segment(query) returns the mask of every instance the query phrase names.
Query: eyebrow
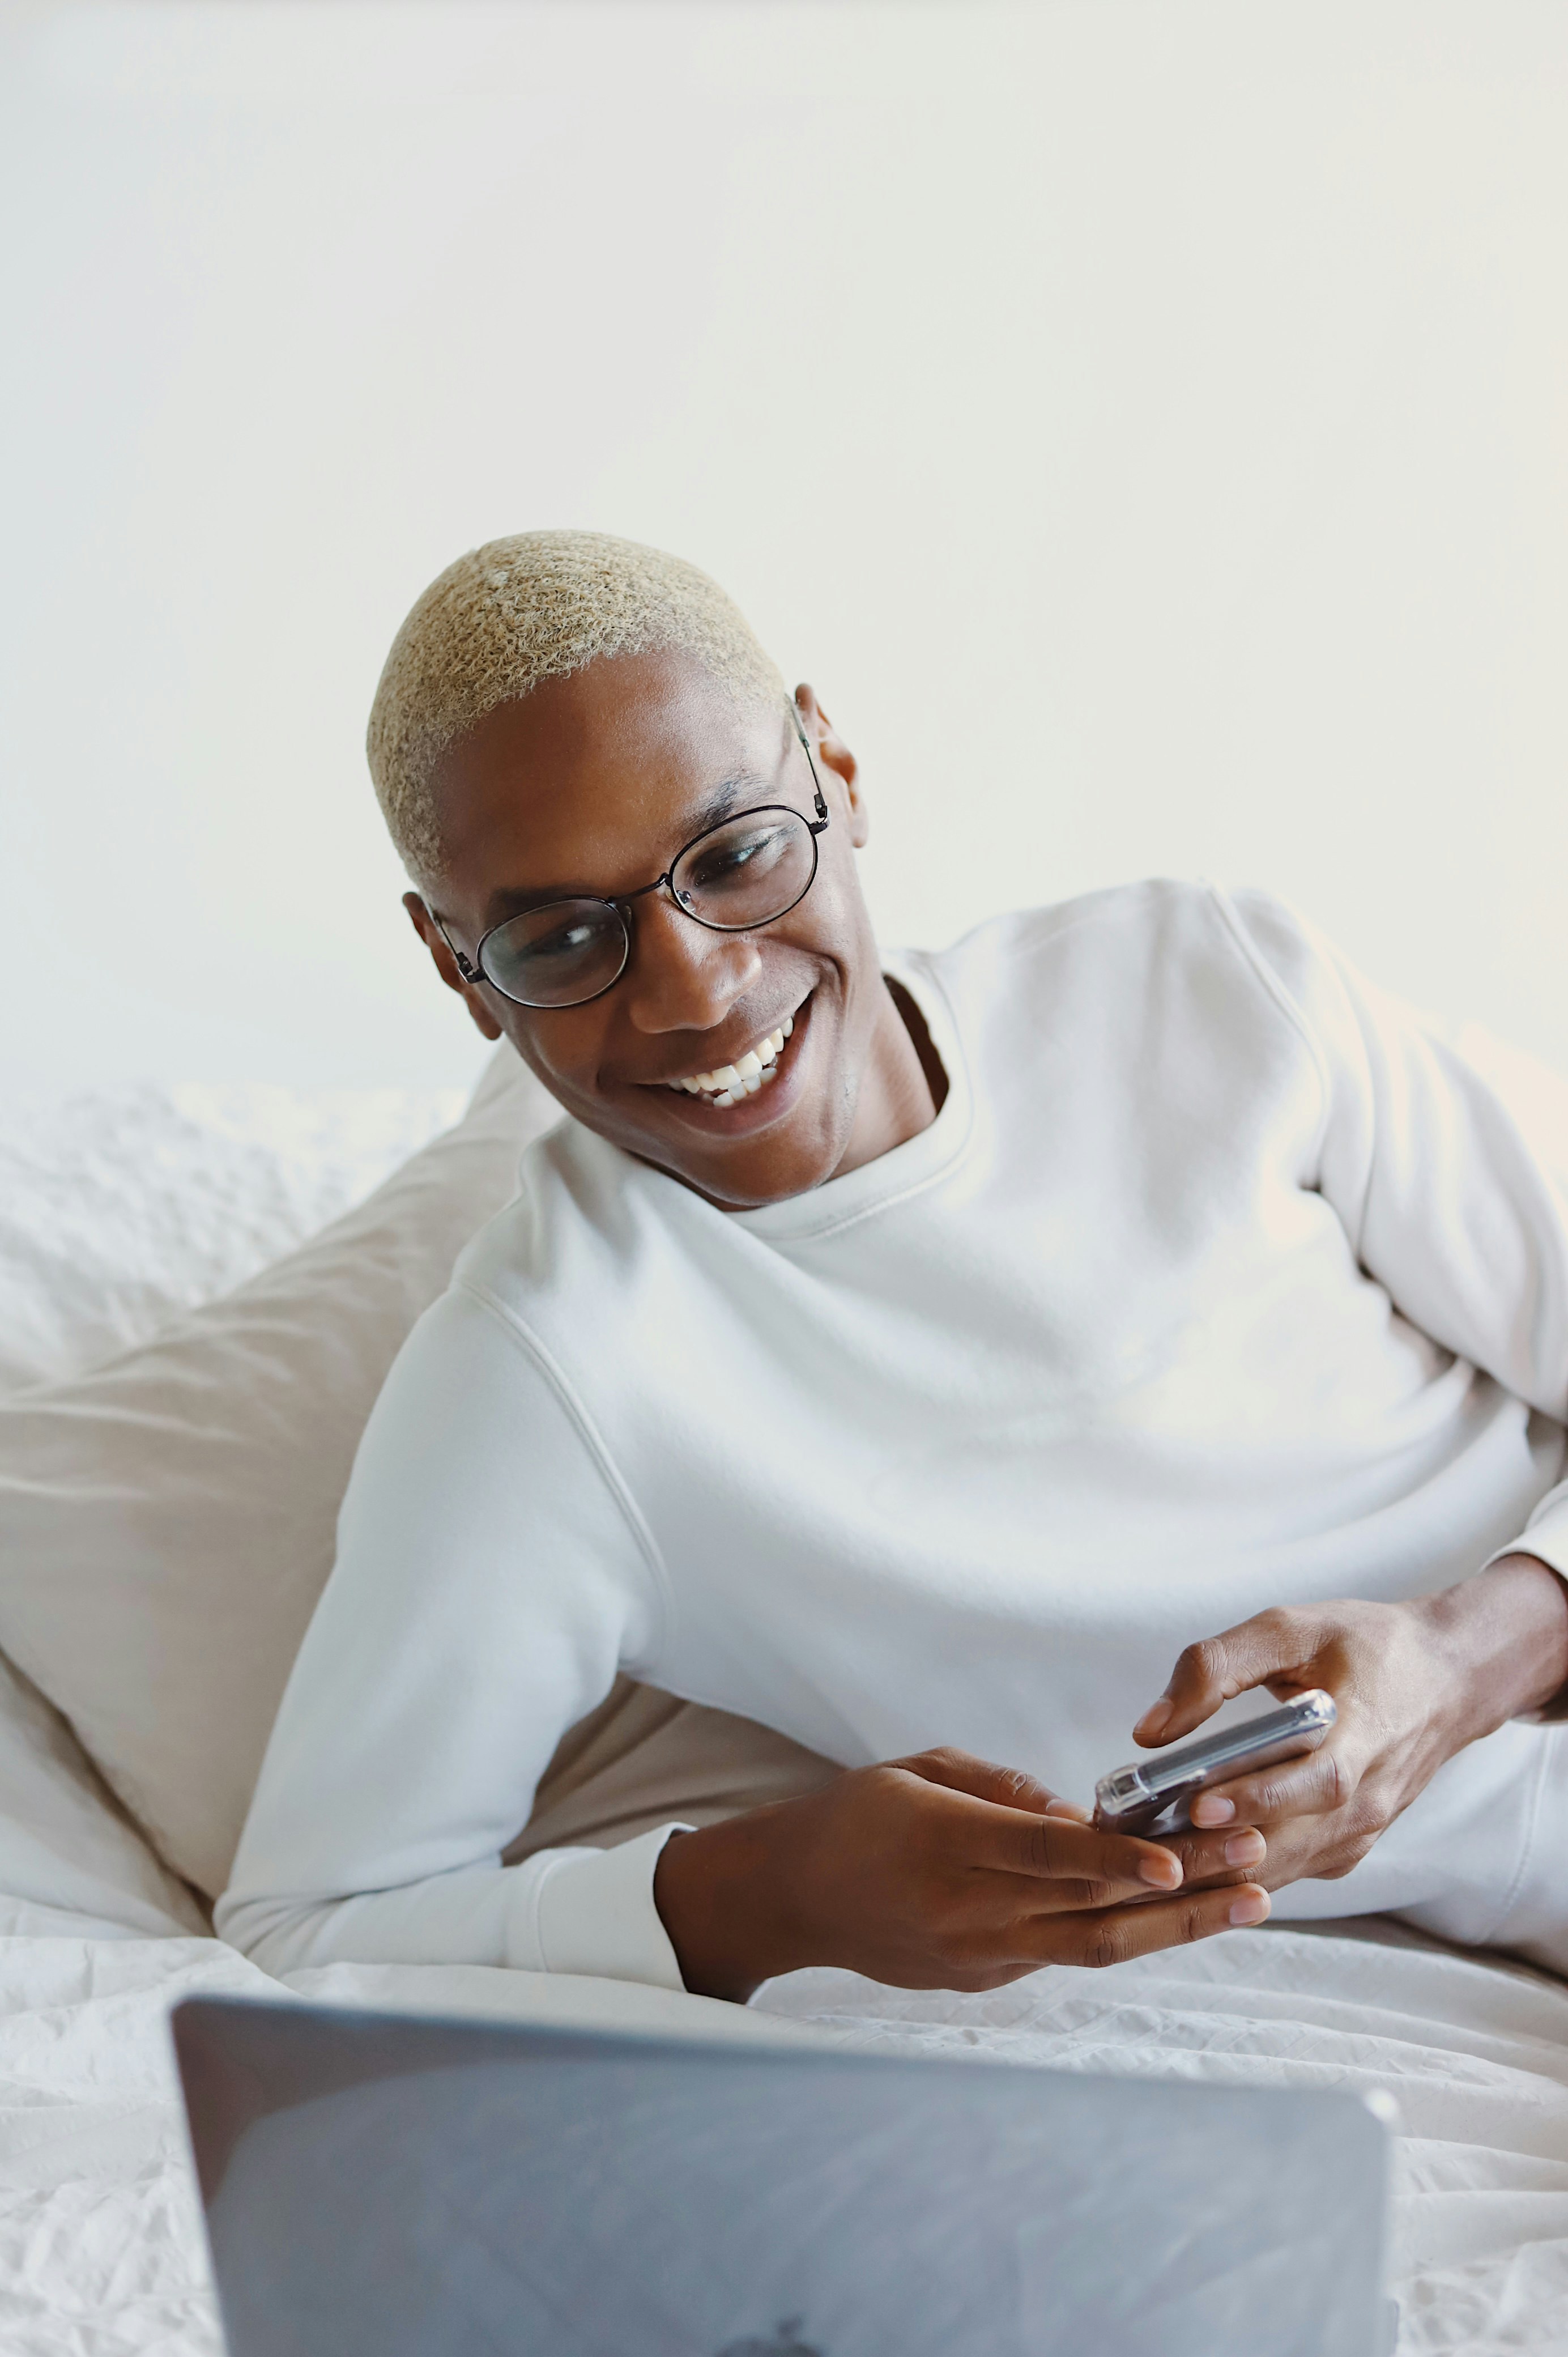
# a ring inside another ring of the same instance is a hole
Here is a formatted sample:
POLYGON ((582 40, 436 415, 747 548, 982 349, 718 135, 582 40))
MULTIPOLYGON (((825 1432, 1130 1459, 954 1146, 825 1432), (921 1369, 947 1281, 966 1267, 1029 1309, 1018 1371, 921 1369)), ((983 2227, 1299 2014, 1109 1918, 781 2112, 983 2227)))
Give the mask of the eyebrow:
MULTIPOLYGON (((744 797, 754 796, 763 802, 777 788, 750 771, 739 771, 724 780, 692 812, 684 830, 666 866, 671 865, 680 850, 727 817, 744 797)), ((506 919, 561 900, 580 898, 612 899, 615 894, 577 885, 542 887, 525 886, 499 887, 488 897, 482 917, 487 931, 506 919)), ((638 889, 635 884, 623 883, 623 889, 638 889)), ((643 877, 639 883, 651 882, 652 877, 643 877)))

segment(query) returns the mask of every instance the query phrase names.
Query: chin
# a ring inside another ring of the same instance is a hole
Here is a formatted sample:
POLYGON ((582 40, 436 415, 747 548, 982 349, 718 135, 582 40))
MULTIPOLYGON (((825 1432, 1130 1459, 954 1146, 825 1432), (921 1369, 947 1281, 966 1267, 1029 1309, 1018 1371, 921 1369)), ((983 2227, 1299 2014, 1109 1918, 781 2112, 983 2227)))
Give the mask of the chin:
POLYGON ((731 1210, 755 1210, 811 1191, 832 1177, 840 1157, 834 1153, 779 1160, 769 1157, 766 1164, 753 1164, 749 1157, 738 1166, 730 1160, 706 1168, 688 1167, 676 1174, 709 1200, 731 1210))
POLYGON ((687 1139, 650 1141, 633 1150, 725 1209, 755 1210, 811 1191, 832 1178, 845 1152, 845 1141, 824 1136, 811 1125, 803 1135, 791 1122, 782 1135, 759 1136, 754 1141, 739 1141, 724 1151, 693 1152, 687 1139))

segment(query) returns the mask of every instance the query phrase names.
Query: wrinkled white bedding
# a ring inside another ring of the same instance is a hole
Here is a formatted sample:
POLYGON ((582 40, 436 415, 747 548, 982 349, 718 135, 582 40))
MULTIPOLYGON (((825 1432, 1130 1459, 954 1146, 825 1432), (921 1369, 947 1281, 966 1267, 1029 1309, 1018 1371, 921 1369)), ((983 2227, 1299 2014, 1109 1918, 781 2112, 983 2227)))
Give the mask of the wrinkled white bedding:
POLYGON ((144 1084, 7 1103, 0 1119, 0 1394, 73 1373, 147 1339, 173 1316, 227 1292, 349 1209, 463 1111, 463 1090, 292 1090, 274 1085, 144 1084))
MULTIPOLYGON (((1542 2352, 1568 2348, 1568 1988, 1411 1943, 1268 1930, 1097 1975, 1075 1969, 1047 1973, 983 1998, 889 1992, 846 1974, 812 1971, 771 1985, 747 2012, 657 1990, 478 1969, 338 1967, 295 1975, 292 1987, 315 2000, 669 2029, 732 2039, 803 2035, 877 2049, 1007 2058, 1021 2064, 1296 2085, 1346 2084, 1387 2090, 1403 2114, 1394 2228, 1402 2352, 1542 2352)), ((216 1941, 71 1937, 68 1918, 38 1915, 39 1936, 0 1939, 0 2342, 15 2357, 211 2357, 220 2346, 165 2028, 170 2005, 197 1991, 285 1996, 281 1987, 216 1941)))

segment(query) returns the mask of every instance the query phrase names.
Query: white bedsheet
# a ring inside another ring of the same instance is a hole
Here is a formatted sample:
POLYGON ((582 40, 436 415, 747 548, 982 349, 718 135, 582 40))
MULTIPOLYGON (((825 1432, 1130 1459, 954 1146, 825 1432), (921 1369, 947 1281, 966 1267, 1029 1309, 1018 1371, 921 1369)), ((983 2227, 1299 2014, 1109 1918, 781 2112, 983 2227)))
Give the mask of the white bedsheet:
MULTIPOLYGON (((983 1998, 890 1992, 843 1973, 813 1972, 772 1984, 747 2012, 648 1988, 478 1969, 337 1967, 294 1976, 297 1993, 323 2000, 657 2028, 735 2039, 808 2036, 877 2049, 1004 2057, 1022 2065, 1226 2079, 1273 2085, 1343 2084, 1386 2089, 1402 2111, 1394 2255, 1405 2353, 1568 2350, 1568 1987, 1408 1944, 1271 1929, 1099 1975, 1057 1970, 983 1998)), ((278 1985, 216 1941, 91 1937, 40 1910, 24 1918, 36 1935, 0 1937, 0 2346, 15 2357, 213 2357, 220 2347, 165 2025, 171 2004, 198 1990, 285 1996, 278 1985)))

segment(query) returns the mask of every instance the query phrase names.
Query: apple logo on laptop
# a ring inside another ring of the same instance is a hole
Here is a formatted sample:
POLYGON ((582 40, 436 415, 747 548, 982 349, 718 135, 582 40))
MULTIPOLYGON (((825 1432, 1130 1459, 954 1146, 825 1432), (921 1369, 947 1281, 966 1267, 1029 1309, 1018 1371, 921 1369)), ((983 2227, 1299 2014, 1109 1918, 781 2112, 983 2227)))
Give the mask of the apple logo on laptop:
POLYGON ((797 2316, 785 2319, 778 2326, 775 2337, 768 2339, 750 2337, 730 2343, 718 2352, 718 2357, 822 2357, 822 2352, 803 2342, 800 2336, 803 2329, 803 2319, 797 2316))

